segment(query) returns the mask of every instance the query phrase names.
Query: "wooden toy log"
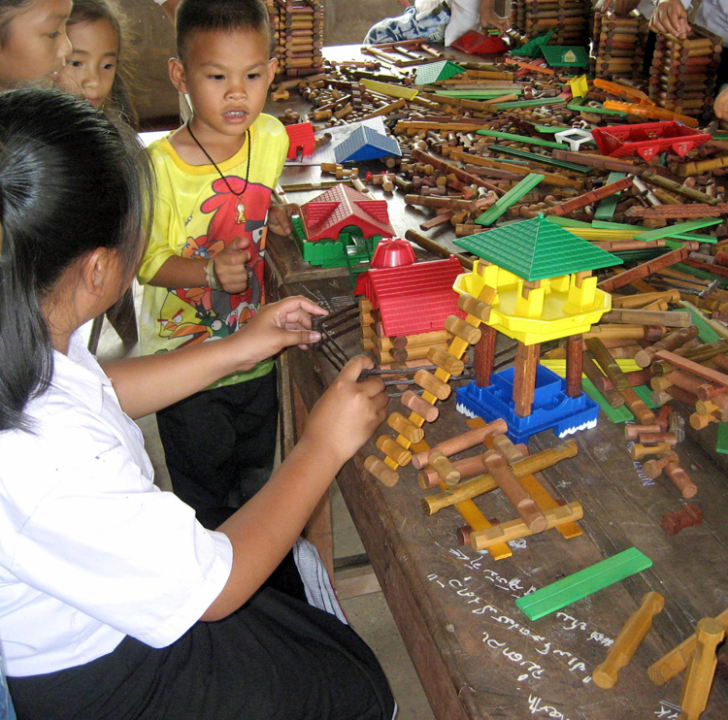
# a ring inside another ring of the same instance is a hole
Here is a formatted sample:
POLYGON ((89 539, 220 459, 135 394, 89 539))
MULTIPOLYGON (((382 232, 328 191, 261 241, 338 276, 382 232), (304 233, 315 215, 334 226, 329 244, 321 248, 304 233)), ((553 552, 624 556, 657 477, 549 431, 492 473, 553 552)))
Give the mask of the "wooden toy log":
MULTIPOLYGON (((653 260, 648 261, 639 265, 633 269, 622 272, 615 276, 606 279, 599 283, 597 287, 606 292, 611 292, 617 289, 625 286, 631 283, 635 280, 641 279, 672 265, 682 261, 687 258, 690 250, 685 246, 665 254, 653 260)), ((672 207, 670 206, 660 206, 663 207, 672 207)))
POLYGON ((462 339, 471 345, 475 345, 481 338, 481 332, 479 328, 473 326, 457 316, 451 315, 445 321, 445 329, 453 335, 462 339))
POLYGON ((439 257, 448 258, 455 255, 465 270, 472 270, 473 266, 473 261, 464 255, 458 253, 454 253, 425 236, 414 230, 410 229, 405 232, 405 238, 410 241, 415 243, 424 249, 439 257))
POLYGON ((598 337, 593 338, 589 338, 584 341, 586 346, 601 369, 609 378, 613 384, 616 390, 621 391, 629 388, 629 381, 621 370, 618 364, 598 337))
POLYGON ((728 389, 728 375, 706 367, 688 359, 679 356, 672 352, 665 350, 660 350, 655 354, 659 359, 666 360, 674 366, 700 378, 707 380, 712 383, 715 383, 728 389))
POLYGON ((520 483, 517 477, 508 465, 502 455, 496 451, 490 451, 481 456, 487 470, 494 478, 503 492, 526 524, 530 532, 535 533, 541 532, 547 528, 547 522, 545 516, 538 508, 534 500, 520 483))
POLYGON ((602 320, 609 323, 617 323, 651 325, 682 328, 689 327, 692 323, 692 316, 687 312, 677 312, 667 311, 663 312, 640 309, 618 308, 611 311, 602 316, 602 320))
POLYGON ((383 435, 377 439, 376 444, 378 449, 399 466, 405 466, 411 462, 411 452, 400 445, 389 436, 383 435))
POLYGON ((657 292, 641 293, 635 295, 615 296, 612 297, 612 306, 614 309, 618 308, 637 309, 658 300, 665 300, 673 304, 677 304, 680 300, 680 294, 678 289, 657 292))
POLYGON ((454 174, 458 179, 467 184, 483 187, 494 192, 499 196, 504 194, 504 190, 497 185, 484 180, 478 176, 466 172, 455 166, 415 148, 412 152, 412 159, 430 164, 441 172, 447 175, 454 174))
POLYGON ((644 445, 648 445, 662 443, 666 443, 672 447, 673 447, 678 443, 677 438, 673 433, 665 432, 651 432, 647 433, 643 433, 639 435, 639 442, 644 445))
POLYGON ((436 346, 431 347, 426 356, 433 364, 442 369, 451 376, 459 377, 464 372, 464 362, 460 359, 456 358, 444 350, 436 346))
POLYGON ((506 421, 500 418, 484 426, 469 431, 440 442, 431 449, 418 452, 413 455, 412 460, 413 467, 419 470, 425 467, 429 462, 429 456, 432 451, 437 450, 447 457, 451 456, 480 444, 484 442, 486 437, 496 434, 505 433, 508 429, 506 421))
POLYGON ((640 460, 650 455, 658 455, 671 452, 672 448, 668 443, 660 443, 656 445, 646 446, 640 443, 636 443, 631 446, 630 453, 632 460, 640 460))
POLYGON ((529 453, 527 446, 522 443, 518 445, 514 444, 506 434, 499 434, 492 437, 490 443, 495 451, 499 453, 505 458, 507 463, 511 464, 526 457, 529 453))
POLYGON ((437 450, 430 451, 429 461, 432 466, 444 483, 449 486, 455 485, 460 482, 461 476, 459 472, 443 453, 437 450))
POLYGON ((535 379, 540 356, 540 344, 528 345, 519 342, 514 365, 513 399, 516 413, 519 417, 526 417, 530 415, 535 393, 535 379))
POLYGON ((618 678, 619 670, 627 665, 651 628, 654 616, 664 609, 664 597, 656 592, 648 592, 643 597, 639 608, 632 614, 619 633, 609 650, 605 661, 595 668, 592 676, 595 683, 599 688, 608 689, 614 687, 618 678))
POLYGON ((653 424, 656 419, 655 415, 639 397, 632 388, 628 388, 619 392, 625 400, 625 404, 634 415, 638 422, 644 425, 653 424))
MULTIPOLYGON (((583 354, 582 359, 582 368, 583 372, 592 383, 596 386, 602 379, 608 380, 594 362, 588 354, 583 354)), ((599 389, 611 407, 616 408, 624 406, 625 400, 614 388, 613 384, 609 379, 609 388, 599 389)))
MULTIPOLYGON (((488 322, 491 310, 491 306, 487 303, 473 297, 467 294, 461 294, 458 299, 457 306, 468 315, 472 315, 482 322, 488 322)), ((493 288, 493 298, 497 294, 493 288)), ((491 328, 495 333, 495 330, 491 328)))
MULTIPOLYGON (((489 529, 471 532, 470 537, 471 547, 476 550, 485 550, 495 544, 506 543, 521 538, 530 536, 537 533, 530 531, 526 522, 521 518, 496 525, 489 529)), ((543 514, 546 522, 545 531, 569 523, 575 522, 583 518, 583 508, 579 502, 573 502, 557 508, 545 510, 543 514)))
POLYGON ((407 439, 411 443, 415 444, 421 442, 424 438, 424 431, 408 419, 398 412, 394 412, 387 418, 388 425, 398 433, 407 439))
POLYGON ((662 457, 653 459, 643 463, 641 468, 646 476, 652 479, 658 478, 667 464, 674 462, 679 462, 679 456, 673 451, 663 455, 662 457))
POLYGON ((611 324, 601 324, 592 326, 590 330, 582 336, 585 339, 591 337, 598 337, 604 341, 613 339, 632 340, 640 341, 641 340, 652 343, 659 341, 665 336, 665 330, 663 326, 641 325, 611 324))
POLYGON ((400 400, 402 404, 414 413, 428 422, 433 422, 439 417, 439 408, 432 405, 425 400, 419 395, 408 389, 402 396, 400 400))
POLYGON ((676 535, 683 529, 694 526, 699 526, 702 522, 704 515, 702 510, 699 505, 692 503, 687 505, 677 512, 663 515, 661 522, 661 526, 666 533, 672 536, 676 535))
POLYGON ((662 339, 651 346, 646 348, 635 356, 635 362, 641 367, 646 368, 652 363, 657 352, 661 350, 675 350, 694 338, 697 337, 699 329, 696 325, 671 332, 662 339))
POLYGON ((665 465, 664 472, 678 489, 683 497, 687 499, 694 497, 697 493, 698 489, 684 470, 677 462, 670 462, 665 465))
POLYGON ((569 397, 575 398, 580 396, 582 392, 581 382, 583 367, 583 343, 581 335, 576 335, 567 337, 566 346, 566 390, 569 397))
POLYGON ((494 366, 497 338, 497 331, 490 326, 484 325, 481 329, 481 340, 474 346, 473 367, 475 378, 475 383, 477 387, 488 387, 494 366))
MULTIPOLYGON (((634 387, 649 384, 652 377, 651 369, 642 369, 642 370, 630 372, 625 372, 624 374, 629 380, 630 387, 634 387)), ((601 392, 609 390, 615 390, 613 383, 605 376, 601 376, 598 383, 593 381, 592 381, 596 388, 601 392)))
POLYGON ((626 440, 631 441, 635 441, 639 439, 640 435, 651 433, 657 433, 661 432, 661 426, 658 424, 652 424, 650 425, 625 425, 624 431, 626 440))
MULTIPOLYGON (((490 474, 485 474, 460 483, 460 484, 445 492, 423 498, 423 507, 426 515, 432 515, 444 508, 475 497, 496 488, 497 484, 490 474)), ((526 457, 512 464, 511 468, 517 477, 532 474, 552 466, 561 460, 576 456, 578 452, 578 445, 573 441, 568 441, 563 444, 526 457)))
POLYGON ((384 462, 374 455, 370 455, 365 459, 364 464, 365 468, 376 478, 385 485, 389 487, 393 486, 399 481, 399 477, 398 473, 387 466, 384 462))
MULTIPOLYGON (((692 653, 696 646, 697 640, 697 634, 693 634, 682 642, 648 668, 648 675, 654 684, 663 685, 685 669, 691 661, 692 653)), ((715 619, 720 623, 724 630, 728 632, 728 609, 719 614, 715 619)))
MULTIPOLYGON (((470 478, 481 475, 485 470, 481 454, 452 462, 452 465, 459 474, 461 478, 470 478)), ((442 479, 436 469, 430 466, 427 466, 418 472, 417 477, 419 486, 424 489, 436 487, 441 483, 442 479)))
POLYGON ((434 396, 438 399, 445 400, 451 395, 451 386, 444 382, 426 370, 422 369, 417 371, 414 376, 415 383, 434 396))
POLYGON ((678 720, 697 720, 706 707, 712 684, 717 663, 716 648, 725 636, 726 631, 721 622, 713 618, 703 618, 698 622, 696 630, 696 643, 692 653, 692 658, 687 670, 680 699, 681 713, 678 720))

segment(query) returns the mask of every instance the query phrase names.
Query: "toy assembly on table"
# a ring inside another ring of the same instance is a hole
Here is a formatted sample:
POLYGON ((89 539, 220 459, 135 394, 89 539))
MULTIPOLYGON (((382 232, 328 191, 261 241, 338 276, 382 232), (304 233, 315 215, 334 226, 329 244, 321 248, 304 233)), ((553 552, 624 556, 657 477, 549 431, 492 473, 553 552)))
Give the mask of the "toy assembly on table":
MULTIPOLYGON (((728 453, 728 215, 724 176, 728 168, 728 139, 711 113, 722 40, 695 26, 686 39, 660 34, 649 52, 647 23, 636 11, 621 17, 610 11, 585 12, 583 2, 513 3, 510 33, 491 56, 452 60, 425 40, 361 47, 363 60, 319 61, 274 86, 274 99, 287 100, 297 92, 309 111, 280 113, 291 139, 289 158, 316 168, 309 183, 282 183, 278 200, 296 199, 301 208, 292 225, 299 258, 347 281, 350 297, 319 323, 324 335, 319 349, 336 369, 355 352, 369 352, 391 395, 389 419, 369 446, 363 467, 392 493, 401 482, 419 488, 423 522, 442 511, 462 515, 450 549, 508 576, 507 560, 536 547, 568 555, 570 543, 585 543, 597 491, 578 496, 584 448, 611 437, 609 467, 619 467, 623 503, 632 491, 662 510, 643 515, 666 548, 689 537, 696 555, 716 527, 703 531, 713 508, 701 504, 701 495, 714 496, 693 471, 720 485, 724 471, 682 459, 689 434, 713 453, 728 453), (562 479, 557 491, 533 474, 551 468, 562 479), (413 243, 439 257, 418 258, 413 243), (389 214, 397 206, 397 229, 389 214)), ((655 647, 676 644, 667 627, 686 608, 677 608, 660 570, 665 562, 628 543, 601 546, 601 559, 568 573, 540 574, 531 586, 503 596, 499 607, 527 637, 539 635, 539 618, 564 611, 600 627, 583 599, 642 573, 645 594, 619 610, 625 627, 604 640, 591 665, 580 660, 579 687, 619 688, 618 672, 635 656, 653 624, 669 641, 650 645, 650 670, 631 689, 683 675, 651 709, 658 717, 726 717, 725 687, 712 715, 708 697, 716 670, 728 673, 721 646, 728 623, 726 594, 721 589, 693 598, 691 631, 677 649, 659 658, 655 647)), ((553 710, 551 717, 599 717, 539 696, 537 673, 522 673, 531 714, 553 710)), ((466 52, 491 36, 480 35, 461 44, 466 52)))

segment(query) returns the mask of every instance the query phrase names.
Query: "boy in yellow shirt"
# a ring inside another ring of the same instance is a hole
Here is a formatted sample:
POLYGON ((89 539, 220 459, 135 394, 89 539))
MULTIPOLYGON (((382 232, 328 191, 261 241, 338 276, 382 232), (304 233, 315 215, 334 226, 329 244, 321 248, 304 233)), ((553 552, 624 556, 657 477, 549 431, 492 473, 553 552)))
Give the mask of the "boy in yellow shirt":
MULTIPOLYGON (((158 187, 150 240, 138 276, 145 285, 141 321, 142 353, 152 354, 227 336, 251 318, 265 300, 263 283, 266 225, 279 235, 291 233, 285 208, 270 208, 271 195, 288 153, 288 136, 280 121, 262 112, 278 61, 271 59, 271 32, 264 0, 183 0, 177 12, 177 58, 170 60, 170 76, 177 89, 188 96, 194 113, 187 124, 149 147, 158 187)), ((275 451, 278 406, 274 360, 268 360, 243 373, 227 377, 205 390, 156 414, 175 493, 195 509, 200 522, 214 529, 263 485, 271 472, 275 451)))

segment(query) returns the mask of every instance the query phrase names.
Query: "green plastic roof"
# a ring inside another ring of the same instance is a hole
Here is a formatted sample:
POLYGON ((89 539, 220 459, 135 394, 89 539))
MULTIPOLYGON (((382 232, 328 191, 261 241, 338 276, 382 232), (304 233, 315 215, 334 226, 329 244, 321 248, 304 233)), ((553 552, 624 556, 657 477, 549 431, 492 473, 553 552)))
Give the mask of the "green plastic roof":
POLYGON ((534 281, 622 264, 623 260, 608 252, 548 221, 542 213, 536 218, 509 224, 488 231, 457 239, 454 243, 483 259, 505 269, 528 281, 534 281))
POLYGON ((549 66, 576 67, 587 67, 589 64, 589 56, 586 48, 578 46, 543 46, 541 50, 549 66))
POLYGON ((465 69, 459 65, 449 60, 443 60, 430 63, 420 66, 417 69, 414 81, 416 85, 427 85, 432 84, 440 80, 444 80, 460 74, 464 73, 465 69))

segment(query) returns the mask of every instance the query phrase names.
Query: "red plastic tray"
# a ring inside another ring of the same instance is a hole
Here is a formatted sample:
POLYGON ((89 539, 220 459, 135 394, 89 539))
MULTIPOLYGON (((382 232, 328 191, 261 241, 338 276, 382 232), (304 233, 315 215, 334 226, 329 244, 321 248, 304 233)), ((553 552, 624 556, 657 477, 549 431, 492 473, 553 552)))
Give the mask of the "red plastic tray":
POLYGON ((601 154, 613 157, 622 157, 638 155, 647 162, 660 153, 669 149, 681 157, 685 156, 689 151, 711 139, 710 134, 700 132, 676 121, 664 121, 658 122, 604 127, 591 130, 601 154))

